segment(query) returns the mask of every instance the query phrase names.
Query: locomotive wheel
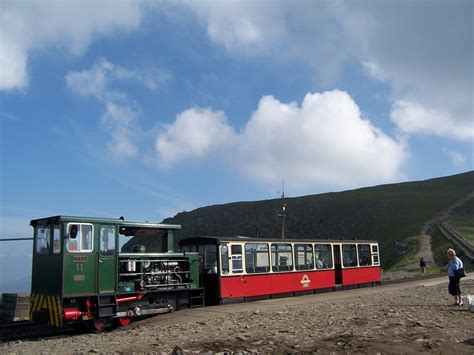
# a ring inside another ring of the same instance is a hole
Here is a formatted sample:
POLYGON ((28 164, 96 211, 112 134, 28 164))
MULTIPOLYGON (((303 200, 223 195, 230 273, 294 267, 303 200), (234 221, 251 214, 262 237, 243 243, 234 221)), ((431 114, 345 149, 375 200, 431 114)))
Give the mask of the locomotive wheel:
POLYGON ((129 317, 123 317, 117 318, 117 320, 119 324, 119 325, 124 327, 129 325, 132 321, 132 317, 128 316, 129 317))
POLYGON ((88 321, 86 326, 89 331, 95 332, 99 332, 105 329, 108 324, 109 319, 105 318, 99 318, 97 319, 96 319, 88 321))

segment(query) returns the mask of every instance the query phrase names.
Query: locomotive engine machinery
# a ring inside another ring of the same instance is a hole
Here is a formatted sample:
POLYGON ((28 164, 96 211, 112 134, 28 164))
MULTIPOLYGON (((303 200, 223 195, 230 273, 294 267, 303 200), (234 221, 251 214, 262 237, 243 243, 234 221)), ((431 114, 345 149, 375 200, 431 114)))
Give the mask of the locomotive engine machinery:
POLYGON ((140 291, 167 288, 177 288, 189 285, 189 264, 188 260, 174 260, 145 257, 144 259, 128 259, 120 260, 120 265, 121 269, 120 276, 120 281, 133 285, 133 288, 126 291, 140 291))

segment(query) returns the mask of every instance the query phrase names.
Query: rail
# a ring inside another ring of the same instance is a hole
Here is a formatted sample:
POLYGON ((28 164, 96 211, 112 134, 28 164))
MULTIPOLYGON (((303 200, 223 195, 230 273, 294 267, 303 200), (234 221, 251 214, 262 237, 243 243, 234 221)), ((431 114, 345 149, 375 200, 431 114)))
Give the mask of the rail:
POLYGON ((474 247, 467 241, 456 231, 445 223, 442 222, 437 224, 438 228, 443 234, 446 238, 454 242, 464 253, 471 261, 474 260, 474 247))

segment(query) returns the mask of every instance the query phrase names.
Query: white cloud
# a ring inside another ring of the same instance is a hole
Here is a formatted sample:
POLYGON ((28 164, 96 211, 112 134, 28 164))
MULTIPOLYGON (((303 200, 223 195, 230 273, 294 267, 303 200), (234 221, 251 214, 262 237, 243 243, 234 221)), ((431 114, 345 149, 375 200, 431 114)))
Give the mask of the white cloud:
POLYGON ((243 1, 230 1, 226 2, 212 1, 189 1, 185 3, 192 9, 207 28, 207 32, 210 38, 216 42, 222 44, 228 49, 232 51, 262 51, 270 49, 275 43, 279 37, 282 40, 281 36, 285 35, 285 23, 282 17, 285 14, 280 6, 273 6, 274 3, 258 1, 253 2, 243 1))
POLYGON ((236 134, 228 124, 223 113, 204 109, 193 108, 184 112, 178 116, 175 122, 159 135, 156 145, 157 152, 161 161, 168 165, 187 159, 200 159, 213 152, 219 152, 220 159, 228 161, 239 172, 257 181, 278 185, 283 178, 291 188, 302 189, 317 185, 325 185, 335 187, 353 187, 362 184, 392 181, 401 178, 400 168, 407 157, 405 142, 393 140, 362 117, 358 107, 347 93, 336 90, 319 94, 307 94, 302 103, 282 103, 271 96, 263 97, 243 130, 236 134))
POLYGON ((345 63, 358 60, 370 76, 390 84, 392 89, 393 111, 394 122, 404 131, 411 134, 423 133, 462 140, 474 138, 472 124, 474 113, 472 96, 473 92, 473 2, 468 0, 455 1, 407 2, 401 4, 393 2, 357 1, 327 2, 323 1, 294 3, 282 1, 260 2, 189 2, 188 6, 205 25, 210 39, 223 45, 235 55, 265 55, 274 60, 302 60, 312 66, 320 79, 329 84, 337 78, 345 63), (400 108, 410 102, 410 117, 402 118, 400 108), (431 119, 424 114, 412 115, 415 108, 430 112, 431 119))
POLYGON ((276 184, 283 179, 296 188, 320 184, 344 187, 356 186, 362 183, 376 183, 401 179, 400 168, 406 157, 405 143, 390 138, 362 117, 358 107, 347 93, 336 90, 319 94, 307 94, 300 106, 296 103, 284 104, 269 95, 261 99, 257 110, 251 117, 240 138, 240 165, 247 175, 255 179, 276 184))
POLYGON ((138 121, 141 111, 140 107, 123 92, 114 88, 117 83, 125 81, 138 83, 152 90, 165 84, 171 77, 164 71, 155 68, 150 71, 128 69, 114 64, 103 57, 89 69, 68 73, 65 78, 68 86, 75 94, 96 99, 103 103, 105 110, 100 119, 100 123, 111 136, 110 142, 106 144, 108 150, 116 159, 125 159, 137 156, 138 152, 138 143, 144 135, 138 121))
POLYGON ((232 141, 234 134, 233 130, 228 124, 225 114, 221 111, 212 111, 211 109, 195 107, 187 110, 178 115, 174 123, 163 127, 158 136, 156 142, 156 149, 159 155, 160 163, 165 166, 169 166, 179 161, 197 159, 201 158, 209 154, 214 150, 232 141))
POLYGON ((461 167, 465 165, 466 164, 466 160, 465 156, 457 151, 447 149, 443 149, 444 153, 446 153, 449 157, 451 160, 451 164, 456 167, 461 167))
POLYGON ((119 2, 111 1, 64 2, 58 1, 13 1, 7 0, 0 2, 1 23, 0 30, 0 90, 24 89, 28 84, 28 58, 32 52, 63 49, 74 55, 81 55, 96 37, 113 35, 122 31, 129 31, 137 29, 141 21, 143 9, 143 2, 124 0, 119 2))
POLYGON ((445 110, 428 109, 415 102, 410 102, 401 100, 394 103, 391 115, 392 120, 405 132, 410 133, 444 135, 461 140, 468 140, 474 138, 474 124, 472 120, 457 120, 451 116, 449 112, 445 110))

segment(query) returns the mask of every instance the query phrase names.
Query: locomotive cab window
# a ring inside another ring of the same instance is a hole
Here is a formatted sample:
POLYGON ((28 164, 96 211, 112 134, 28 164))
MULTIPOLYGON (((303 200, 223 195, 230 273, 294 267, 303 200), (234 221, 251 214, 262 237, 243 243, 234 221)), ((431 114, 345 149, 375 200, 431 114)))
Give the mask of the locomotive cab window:
POLYGON ((359 265, 362 266, 368 266, 372 265, 372 260, 371 256, 370 245, 368 244, 358 244, 357 248, 358 248, 359 265))
POLYGON ((79 224, 69 223, 67 230, 67 250, 71 252, 91 252, 93 249, 93 226, 90 224, 79 224))
POLYGON ((110 256, 115 254, 116 244, 116 228, 113 226, 101 226, 100 229, 100 255, 103 256, 110 256))
POLYGON ((61 241, 60 237, 61 233, 59 225, 42 225, 35 227, 35 253, 38 254, 44 254, 44 255, 52 253, 57 254, 61 252, 61 241))
POLYGON ((61 253, 61 230, 59 226, 57 225, 53 225, 52 227, 52 231, 53 249, 53 254, 56 254, 61 253))
POLYGON ((49 254, 50 252, 50 226, 48 225, 46 226, 40 226, 36 227, 35 234, 35 242, 36 246, 35 250, 36 254, 49 254))
POLYGON ((357 260, 357 252, 356 245, 354 244, 343 244, 342 246, 343 260, 343 266, 346 267, 354 267, 358 265, 357 260))
POLYGON ((293 263, 292 248, 291 244, 285 244, 275 243, 271 245, 272 257, 272 271, 293 271, 293 263))

